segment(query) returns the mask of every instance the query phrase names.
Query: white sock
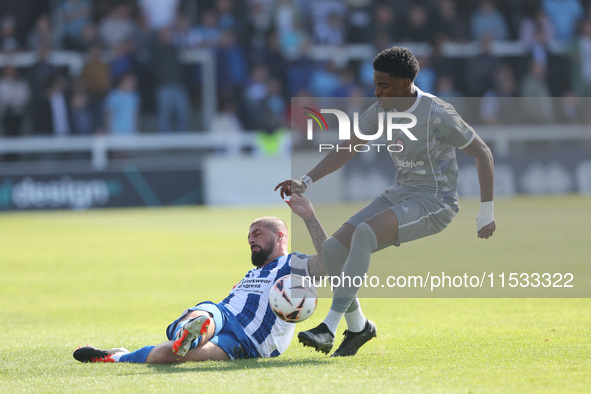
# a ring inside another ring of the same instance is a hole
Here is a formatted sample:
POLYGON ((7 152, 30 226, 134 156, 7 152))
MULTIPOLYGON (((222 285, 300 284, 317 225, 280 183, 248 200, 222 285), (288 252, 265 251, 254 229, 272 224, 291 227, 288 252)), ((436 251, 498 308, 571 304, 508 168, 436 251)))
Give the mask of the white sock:
POLYGON ((335 334, 338 327, 340 321, 343 317, 344 313, 342 313, 336 312, 331 309, 322 323, 326 324, 330 331, 334 334, 335 334))
POLYGON ((127 352, 116 352, 118 353, 114 353, 111 357, 111 359, 115 361, 115 362, 119 362, 122 355, 127 354, 129 353, 127 352))
POLYGON ((352 312, 346 312, 344 316, 346 321, 348 330, 355 333, 360 332, 365 328, 366 322, 366 318, 363 313, 360 306, 352 312))

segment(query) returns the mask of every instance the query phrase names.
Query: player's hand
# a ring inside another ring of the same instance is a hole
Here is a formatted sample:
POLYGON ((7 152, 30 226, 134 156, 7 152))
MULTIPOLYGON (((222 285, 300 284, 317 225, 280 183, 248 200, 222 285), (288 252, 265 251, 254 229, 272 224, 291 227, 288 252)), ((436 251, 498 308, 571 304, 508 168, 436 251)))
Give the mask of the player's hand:
POLYGON ((492 222, 484 226, 479 230, 478 231, 478 237, 480 238, 487 239, 492 236, 496 228, 496 224, 494 220, 492 222))
POLYGON ((286 202, 294 213, 301 217, 302 219, 306 219, 315 215, 315 212, 311 203, 307 198, 302 195, 298 193, 292 193, 291 199, 286 201, 286 202))
POLYGON ((280 195, 283 200, 286 196, 290 196, 294 193, 298 193, 300 194, 305 192, 307 185, 303 181, 299 180, 287 180, 280 183, 275 187, 274 191, 280 188, 280 195))

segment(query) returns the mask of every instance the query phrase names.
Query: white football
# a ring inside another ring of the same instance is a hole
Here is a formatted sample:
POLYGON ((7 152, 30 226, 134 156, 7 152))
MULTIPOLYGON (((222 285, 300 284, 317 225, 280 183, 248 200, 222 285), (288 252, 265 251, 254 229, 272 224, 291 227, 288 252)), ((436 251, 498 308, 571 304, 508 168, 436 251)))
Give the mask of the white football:
POLYGON ((281 319, 288 322, 298 323, 303 321, 310 317, 315 311, 317 303, 317 293, 315 287, 303 287, 302 276, 296 275, 285 275, 277 280, 272 287, 270 291, 269 298, 270 305, 274 313, 281 319))

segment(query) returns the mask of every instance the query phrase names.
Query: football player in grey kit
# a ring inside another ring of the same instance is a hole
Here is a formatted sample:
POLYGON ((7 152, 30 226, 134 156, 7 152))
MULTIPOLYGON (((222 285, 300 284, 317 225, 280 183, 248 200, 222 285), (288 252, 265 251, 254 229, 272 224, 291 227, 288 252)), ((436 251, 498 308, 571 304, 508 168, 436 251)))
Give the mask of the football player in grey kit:
MULTIPOLYGON (((323 261, 329 276, 363 277, 368 271, 371 253, 386 247, 407 242, 437 233, 446 228, 459 211, 457 188, 458 165, 456 159, 456 149, 462 150, 475 158, 480 187, 481 206, 476 222, 478 237, 486 239, 493 235, 496 227, 493 212, 493 159, 490 149, 467 123, 458 114, 453 106, 415 86, 414 81, 420 67, 414 55, 407 48, 393 47, 380 52, 373 60, 376 103, 367 109, 360 117, 359 130, 366 135, 374 134, 378 128, 378 119, 385 119, 379 112, 397 111, 415 115, 418 124, 408 130, 418 139, 413 140, 401 130, 394 130, 392 140, 400 150, 391 154, 397 169, 396 182, 343 224, 322 246, 323 261)), ((343 341, 333 356, 353 356, 362 345, 377 335, 376 325, 364 317, 357 295, 359 288, 344 283, 335 288, 331 308, 326 318, 318 327, 297 334, 301 343, 328 354, 333 346, 335 333, 341 318, 345 317, 347 328, 343 341)), ((341 142, 338 150, 334 149, 309 172, 297 180, 287 180, 279 184, 281 196, 304 192, 312 183, 339 169, 356 154, 355 149, 346 148, 367 142, 354 135, 351 139, 341 142)), ((395 118, 393 122, 408 123, 408 118, 395 118)))

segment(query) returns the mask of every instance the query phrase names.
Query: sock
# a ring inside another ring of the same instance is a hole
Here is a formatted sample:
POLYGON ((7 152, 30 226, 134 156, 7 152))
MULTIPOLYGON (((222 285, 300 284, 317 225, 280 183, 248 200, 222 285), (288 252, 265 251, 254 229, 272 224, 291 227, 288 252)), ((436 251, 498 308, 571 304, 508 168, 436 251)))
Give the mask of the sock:
POLYGON ((352 303, 350 308, 347 311, 344 316, 346 321, 348 330, 355 333, 362 331, 365 327, 367 320, 363 313, 357 298, 356 298, 354 303, 352 303), (357 308, 352 311, 351 310, 354 305, 357 305, 357 308))
POLYGON ((351 250, 343 268, 342 275, 344 279, 349 278, 349 280, 344 280, 339 287, 335 288, 333 302, 331 306, 331 310, 344 313, 349 309, 356 297, 359 287, 354 285, 356 277, 363 277, 367 272, 369 268, 370 259, 372 252, 378 248, 377 238, 372 228, 367 223, 363 222, 357 226, 353 235, 351 245, 351 250))
POLYGON ((148 355, 156 346, 147 346, 140 349, 130 353, 122 354, 119 358, 118 362, 141 363, 145 363, 148 355))
MULTIPOLYGON (((322 245, 322 253, 323 263, 329 276, 339 276, 341 273, 346 260, 349 254, 349 250, 337 239, 333 237, 329 237, 322 245)), ((357 297, 351 304, 347 312, 352 312, 360 307, 357 297)), ((346 314, 344 318, 348 318, 346 314)))
POLYGON ((112 355, 111 358, 112 359, 116 362, 120 362, 121 355, 128 354, 129 353, 123 352, 117 352, 112 355))
POLYGON ((338 327, 339 323, 342 318, 344 314, 344 313, 337 312, 335 311, 331 308, 323 322, 329 329, 333 334, 334 335, 335 334, 338 327))

